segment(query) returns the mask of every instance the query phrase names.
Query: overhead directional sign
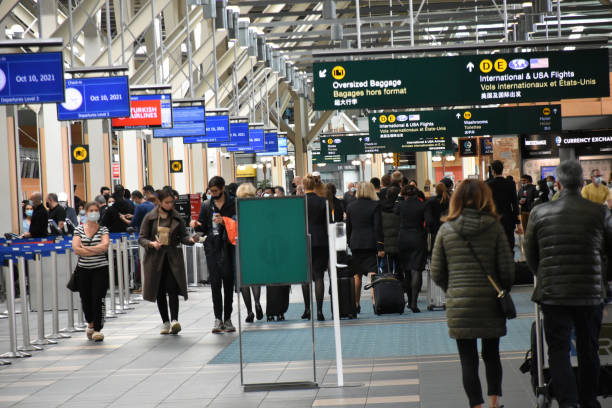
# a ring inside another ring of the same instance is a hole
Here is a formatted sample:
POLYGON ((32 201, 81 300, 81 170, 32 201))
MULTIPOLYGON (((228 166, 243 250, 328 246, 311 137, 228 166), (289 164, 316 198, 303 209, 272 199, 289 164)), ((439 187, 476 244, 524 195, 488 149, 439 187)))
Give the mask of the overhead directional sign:
POLYGON ((609 96, 608 49, 602 48, 581 50, 423 58, 402 58, 398 59, 317 63, 313 64, 315 99, 315 109, 319 110, 442 106, 471 104, 475 105, 557 100, 571 98, 580 98, 609 96))
POLYGON ((312 153, 312 161, 314 164, 327 163, 346 163, 346 155, 333 154, 323 155, 320 148, 313 148, 312 153))
POLYGON ((388 151, 399 152, 404 150, 412 144, 422 144, 425 139, 432 143, 431 137, 442 137, 446 138, 468 136, 522 134, 554 132, 561 131, 561 105, 547 105, 540 106, 472 109, 401 112, 388 112, 369 115, 369 142, 388 146, 388 151))
POLYGON ((121 117, 125 117, 130 115, 129 87, 127 76, 117 76, 115 77, 106 77, 71 79, 66 80, 66 99, 64 103, 57 104, 58 116, 58 120, 62 121, 67 120, 76 120, 121 117))
POLYGON ((6 54, 0 54, 0 104, 48 103, 64 102, 64 81, 62 52, 50 52, 46 53, 6 54))

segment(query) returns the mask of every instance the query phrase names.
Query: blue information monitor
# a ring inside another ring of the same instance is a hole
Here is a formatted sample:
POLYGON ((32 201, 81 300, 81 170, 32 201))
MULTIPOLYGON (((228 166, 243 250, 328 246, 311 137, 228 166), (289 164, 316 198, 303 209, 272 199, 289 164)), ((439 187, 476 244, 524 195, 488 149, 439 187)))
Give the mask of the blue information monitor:
POLYGON ((238 122, 230 124, 230 142, 213 143, 209 143, 208 147, 216 148, 227 147, 229 152, 231 148, 236 148, 240 146, 245 147, 250 147, 249 142, 249 126, 248 122, 238 122))
POLYGON ((127 76, 117 76, 115 77, 105 77, 74 79, 70 79, 66 80, 65 102, 57 105, 58 113, 58 120, 63 121, 74 120, 125 117, 130 115, 129 85, 127 76))
POLYGON ((219 115, 217 116, 208 116, 205 118, 206 124, 206 135, 199 137, 183 137, 183 143, 187 144, 198 143, 205 143, 230 142, 230 132, 229 115, 219 115))
POLYGON ((46 53, 10 54, 0 54, 0 104, 51 103, 64 102, 64 84, 62 52, 50 52, 46 53))
POLYGON ((258 128, 249 129, 248 136, 249 146, 228 147, 227 150, 229 152, 235 152, 252 153, 262 151, 265 149, 264 144, 264 129, 258 128))
POLYGON ((288 154, 287 139, 286 137, 278 137, 278 147, 277 151, 271 152, 257 153, 258 156, 287 156, 288 154))
POLYGON ((173 127, 169 129, 154 129, 154 138, 160 138, 187 137, 202 137, 206 135, 205 122, 205 111, 204 106, 182 106, 180 107, 173 107, 173 127))
POLYGON ((278 151, 278 136, 276 132, 265 132, 264 135, 264 140, 265 152, 274 152, 278 151))

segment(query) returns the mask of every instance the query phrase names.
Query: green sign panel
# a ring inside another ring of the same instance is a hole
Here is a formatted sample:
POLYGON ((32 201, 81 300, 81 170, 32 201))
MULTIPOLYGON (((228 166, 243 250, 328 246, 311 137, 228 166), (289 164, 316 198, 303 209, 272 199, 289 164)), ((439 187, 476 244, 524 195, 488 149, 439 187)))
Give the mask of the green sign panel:
POLYGON ((424 135, 450 137, 514 134, 535 134, 561 131, 561 105, 547 105, 543 106, 515 107, 474 109, 403 112, 388 112, 369 115, 369 130, 370 142, 397 147, 398 143, 404 144, 409 140, 421 139, 424 135))
POLYGON ((256 285, 293 284, 310 282, 310 266, 306 221, 306 205, 304 197, 285 197, 283 198, 251 199, 238 199, 237 204, 238 246, 237 245, 239 287, 256 285))
POLYGON ((321 153, 324 156, 337 155, 354 155, 372 153, 394 153, 410 151, 439 151, 452 149, 452 138, 437 134, 428 134, 424 131, 416 135, 404 138, 375 139, 366 134, 355 134, 353 135, 341 134, 320 135, 321 153))
POLYGON ((351 61, 317 63, 313 65, 316 110, 418 107, 462 105, 475 105, 557 100, 571 98, 605 97, 610 95, 608 60, 608 49, 601 48, 580 50, 423 58, 403 58, 383 60, 351 61))

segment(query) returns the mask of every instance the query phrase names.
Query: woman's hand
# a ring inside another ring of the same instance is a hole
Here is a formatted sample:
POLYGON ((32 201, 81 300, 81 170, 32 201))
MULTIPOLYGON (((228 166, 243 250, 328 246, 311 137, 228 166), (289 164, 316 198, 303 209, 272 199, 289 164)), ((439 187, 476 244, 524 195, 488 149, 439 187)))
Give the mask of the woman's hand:
POLYGON ((378 251, 378 254, 377 254, 379 258, 383 258, 385 256, 385 252, 383 251, 378 251))
POLYGON ((162 244, 158 241, 151 241, 150 244, 151 247, 157 250, 159 250, 162 246, 162 244))
POLYGON ((224 225, 224 221, 222 216, 221 215, 217 213, 215 217, 213 218, 213 222, 214 222, 219 225, 224 225))

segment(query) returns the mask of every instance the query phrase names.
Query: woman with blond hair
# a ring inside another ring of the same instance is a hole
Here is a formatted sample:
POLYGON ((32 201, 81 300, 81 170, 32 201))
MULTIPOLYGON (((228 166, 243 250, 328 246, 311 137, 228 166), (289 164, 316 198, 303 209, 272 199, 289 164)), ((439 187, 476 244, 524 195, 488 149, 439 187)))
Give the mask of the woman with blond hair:
POLYGON ((477 345, 478 337, 482 342, 482 355, 485 365, 490 407, 501 407, 499 398, 502 394, 502 368, 499 353, 500 338, 506 334, 506 319, 498 303, 497 292, 486 275, 490 275, 500 288, 509 291, 514 280, 514 263, 505 232, 497 216, 491 190, 484 182, 476 180, 464 180, 453 193, 450 203, 449 215, 443 219, 445 223, 440 227, 434 246, 431 268, 432 278, 446 293, 446 311, 450 337, 456 339, 462 369, 463 383, 471 407, 481 408, 484 402, 478 371, 479 359, 477 345))
MULTIPOLYGON (((261 291, 261 286, 252 286, 249 291, 249 287, 244 287, 240 289, 247 311, 247 316, 245 320, 248 323, 253 323, 255 317, 259 320, 263 320, 263 310, 260 303, 261 291), (255 300, 255 314, 253 313, 251 291, 255 300)), ((255 198, 257 191, 254 185, 250 183, 243 183, 237 188, 236 195, 237 199, 246 198, 255 198)))
POLYGON ((362 276, 377 274, 378 268, 378 258, 384 257, 384 238, 382 224, 382 214, 378 196, 373 185, 368 182, 357 183, 356 200, 350 203, 346 209, 347 221, 347 235, 348 243, 352 253, 354 272, 357 313, 360 313, 360 301, 362 276))

